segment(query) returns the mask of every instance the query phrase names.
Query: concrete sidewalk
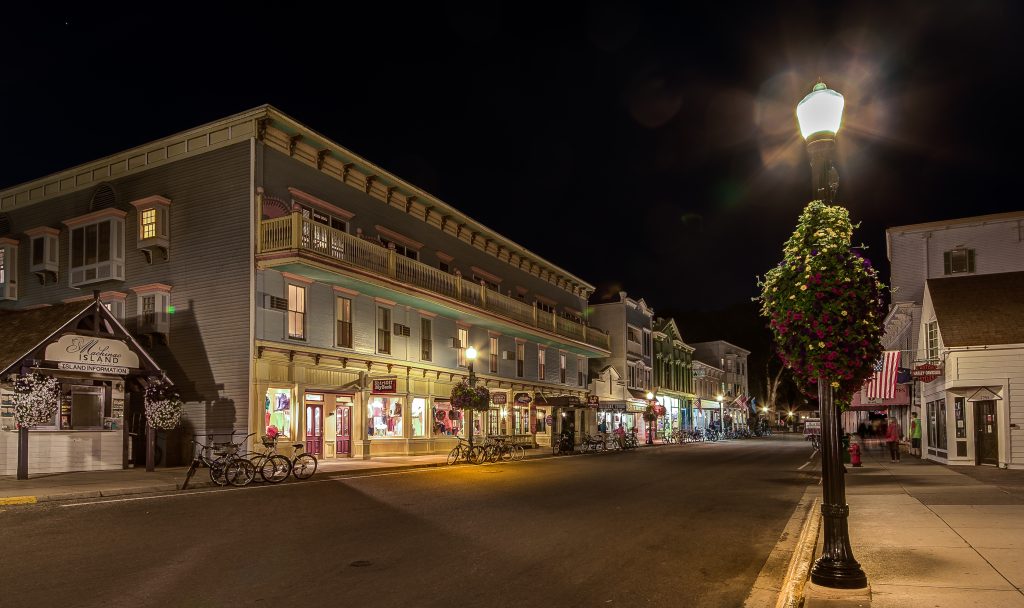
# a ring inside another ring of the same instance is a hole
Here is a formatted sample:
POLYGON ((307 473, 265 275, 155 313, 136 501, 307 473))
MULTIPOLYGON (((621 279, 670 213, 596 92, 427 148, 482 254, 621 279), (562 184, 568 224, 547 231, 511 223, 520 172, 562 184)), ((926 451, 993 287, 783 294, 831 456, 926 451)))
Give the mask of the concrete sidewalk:
POLYGON ((867 574, 871 590, 871 602, 826 599, 809 587, 806 591, 804 608, 820 606, 869 606, 876 608, 915 607, 1024 607, 1024 496, 1002 488, 992 477, 1005 479, 1008 486, 1018 485, 1024 477, 1024 471, 989 471, 984 482, 955 469, 904 455, 901 463, 891 464, 888 455, 874 449, 866 454, 863 468, 848 467, 847 496, 851 511, 849 523, 853 553, 867 574))

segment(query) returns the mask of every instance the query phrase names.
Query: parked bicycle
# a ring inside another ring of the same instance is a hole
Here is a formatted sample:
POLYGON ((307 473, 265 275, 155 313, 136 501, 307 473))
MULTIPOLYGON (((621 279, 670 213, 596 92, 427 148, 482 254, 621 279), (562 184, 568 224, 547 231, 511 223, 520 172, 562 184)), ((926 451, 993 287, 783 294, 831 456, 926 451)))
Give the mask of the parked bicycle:
POLYGON ((461 461, 469 463, 476 464, 480 461, 482 462, 482 456, 483 448, 475 444, 471 450, 468 441, 458 436, 459 444, 452 448, 447 457, 447 464, 452 465, 461 461))
POLYGON ((596 437, 585 433, 583 436, 583 440, 581 446, 581 450, 584 452, 595 452, 607 450, 605 439, 601 436, 596 437))
POLYGON ((241 486, 249 485, 255 477, 256 470, 252 462, 240 456, 241 447, 251 434, 246 436, 241 442, 235 443, 231 441, 237 431, 233 431, 228 442, 220 443, 213 443, 214 434, 206 436, 212 444, 208 445, 198 442, 194 436, 191 442, 193 449, 193 459, 187 472, 181 489, 186 489, 193 475, 200 466, 208 467, 211 480, 215 485, 222 486, 228 485, 241 486), (211 458, 207 453, 212 453, 217 458, 211 458))
POLYGON ((312 476, 316 471, 318 466, 318 462, 315 456, 305 451, 303 443, 296 443, 291 445, 296 453, 295 457, 291 459, 291 465, 290 472, 297 480, 305 480, 312 476))
POLYGON ((268 483, 279 483, 287 479, 292 469, 292 462, 285 456, 276 451, 276 437, 265 435, 261 437, 262 445, 268 450, 264 452, 255 452, 247 456, 263 480, 268 483))

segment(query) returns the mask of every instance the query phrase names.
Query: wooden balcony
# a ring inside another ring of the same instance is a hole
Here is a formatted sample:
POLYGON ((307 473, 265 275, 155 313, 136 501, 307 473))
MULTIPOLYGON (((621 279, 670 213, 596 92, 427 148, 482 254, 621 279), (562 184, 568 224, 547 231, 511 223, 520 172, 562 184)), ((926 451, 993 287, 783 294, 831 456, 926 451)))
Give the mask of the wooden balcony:
POLYGON ((610 350, 609 334, 595 328, 541 310, 536 307, 483 286, 401 255, 374 242, 362 239, 295 214, 285 217, 260 221, 259 254, 294 251, 303 255, 321 259, 338 266, 357 268, 458 301, 471 307, 489 312, 525 325, 553 333, 606 351, 610 350))

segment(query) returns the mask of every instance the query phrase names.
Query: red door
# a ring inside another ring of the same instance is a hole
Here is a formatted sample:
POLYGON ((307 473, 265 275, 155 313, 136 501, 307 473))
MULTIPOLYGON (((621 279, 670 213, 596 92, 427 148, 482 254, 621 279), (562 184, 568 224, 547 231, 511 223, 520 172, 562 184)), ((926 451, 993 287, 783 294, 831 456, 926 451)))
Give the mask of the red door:
POLYGON ((350 456, 351 436, 351 406, 338 406, 336 410, 336 455, 339 457, 346 456, 350 456))
POLYGON ((322 417, 323 413, 321 404, 307 404, 306 409, 306 451, 320 457, 322 456, 323 452, 322 448, 323 440, 322 417))

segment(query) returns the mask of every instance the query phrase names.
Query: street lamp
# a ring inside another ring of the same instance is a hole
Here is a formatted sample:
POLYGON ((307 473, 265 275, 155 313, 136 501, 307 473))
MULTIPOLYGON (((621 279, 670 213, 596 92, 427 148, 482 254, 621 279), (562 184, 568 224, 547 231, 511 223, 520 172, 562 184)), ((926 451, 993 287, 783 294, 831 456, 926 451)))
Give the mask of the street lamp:
MULTIPOLYGON (((824 538, 822 554, 811 569, 811 581, 824 587, 853 589, 867 587, 867 577, 853 556, 849 536, 848 524, 849 508, 846 503, 844 472, 841 457, 839 418, 833 399, 831 383, 821 376, 818 380, 819 407, 821 414, 822 434, 821 441, 823 502, 821 509, 823 518, 824 538)), ((797 106, 796 113, 801 135, 805 138, 811 167, 813 196, 827 204, 832 204, 838 186, 838 177, 833 165, 835 138, 841 126, 844 103, 844 97, 820 81, 797 106)))

